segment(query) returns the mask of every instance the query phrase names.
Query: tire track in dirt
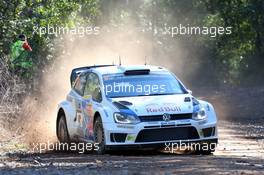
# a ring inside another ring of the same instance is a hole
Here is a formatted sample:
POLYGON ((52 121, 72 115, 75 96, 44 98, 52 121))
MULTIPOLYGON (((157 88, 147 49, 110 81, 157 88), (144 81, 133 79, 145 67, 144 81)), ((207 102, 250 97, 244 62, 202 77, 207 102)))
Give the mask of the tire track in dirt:
POLYGON ((1 158, 0 165, 0 174, 58 174, 82 174, 86 173, 93 174, 176 174, 174 173, 181 174, 231 174, 264 174, 264 171, 263 126, 257 125, 246 125, 228 122, 219 122, 219 146, 214 154, 206 156, 190 154, 173 154, 161 153, 139 152, 124 152, 116 154, 97 155, 93 154, 61 153, 53 152, 42 154, 13 154, 1 158))

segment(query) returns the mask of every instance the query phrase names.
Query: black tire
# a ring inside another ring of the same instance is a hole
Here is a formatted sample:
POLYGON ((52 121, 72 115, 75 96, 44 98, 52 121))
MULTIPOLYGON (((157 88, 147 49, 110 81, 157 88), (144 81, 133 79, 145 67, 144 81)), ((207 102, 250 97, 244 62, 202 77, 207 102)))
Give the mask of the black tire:
POLYGON ((212 154, 215 150, 215 144, 207 143, 208 145, 205 147, 204 148, 202 143, 200 146, 193 147, 194 151, 195 154, 200 155, 208 155, 212 154))
POLYGON ((59 118, 59 119, 57 127, 57 136, 58 140, 62 143, 69 143, 70 141, 69 135, 68 132, 66 120, 64 115, 61 115, 59 118))
POLYGON ((96 148, 94 149, 97 154, 101 154, 100 155, 105 153, 106 152, 105 139, 103 126, 102 121, 100 117, 100 116, 96 118, 94 124, 94 136, 95 144, 96 144, 98 145, 94 147, 96 148))

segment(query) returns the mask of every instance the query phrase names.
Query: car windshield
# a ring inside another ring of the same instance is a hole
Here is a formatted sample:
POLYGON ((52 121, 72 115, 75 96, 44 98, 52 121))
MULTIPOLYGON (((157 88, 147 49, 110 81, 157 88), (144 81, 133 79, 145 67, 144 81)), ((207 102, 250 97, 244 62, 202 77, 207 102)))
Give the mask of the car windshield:
POLYGON ((110 98, 127 97, 142 96, 165 95, 179 94, 188 93, 185 89, 175 77, 171 74, 167 72, 163 73, 159 72, 160 73, 153 73, 142 75, 125 75, 120 73, 118 74, 109 74, 103 75, 104 89, 106 97, 110 98))

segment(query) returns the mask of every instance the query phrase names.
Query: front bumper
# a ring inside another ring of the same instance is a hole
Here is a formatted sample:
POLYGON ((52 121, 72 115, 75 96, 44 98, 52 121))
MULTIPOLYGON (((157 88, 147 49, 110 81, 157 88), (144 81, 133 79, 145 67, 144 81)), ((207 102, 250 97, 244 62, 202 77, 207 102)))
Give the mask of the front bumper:
POLYGON ((211 138, 213 139, 208 139, 190 140, 180 141, 178 140, 166 142, 153 143, 149 143, 131 144, 123 144, 117 145, 119 144, 113 145, 107 145, 106 148, 108 150, 125 150, 136 149, 140 150, 157 149, 163 149, 170 152, 171 151, 177 147, 181 149, 181 146, 185 147, 186 146, 190 146, 198 144, 203 145, 207 144, 208 145, 213 144, 216 146, 218 142, 218 139, 216 138, 211 138))
POLYGON ((216 121, 197 121, 190 119, 186 120, 181 120, 166 122, 142 122, 136 125, 128 125, 112 123, 104 123, 106 143, 107 146, 112 147, 149 147, 164 146, 165 143, 174 143, 185 142, 187 143, 208 141, 217 142, 217 132, 216 121))

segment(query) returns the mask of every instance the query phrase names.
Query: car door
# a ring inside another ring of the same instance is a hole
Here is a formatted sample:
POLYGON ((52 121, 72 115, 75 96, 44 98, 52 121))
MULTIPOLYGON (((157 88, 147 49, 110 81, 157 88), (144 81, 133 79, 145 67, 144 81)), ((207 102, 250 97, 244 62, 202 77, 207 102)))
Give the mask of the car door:
POLYGON ((82 101, 83 99, 83 95, 86 83, 87 78, 87 74, 81 74, 76 80, 75 84, 73 88, 72 97, 73 97, 72 104, 76 112, 74 120, 74 128, 76 129, 75 132, 74 136, 79 138, 82 137, 83 137, 84 133, 83 128, 85 128, 84 118, 83 111, 82 101))
POLYGON ((82 103, 83 108, 84 120, 86 122, 86 126, 85 139, 93 141, 94 137, 93 136, 93 119, 95 111, 95 110, 98 105, 102 100, 102 98, 100 90, 100 85, 99 78, 95 73, 91 72, 87 74, 87 79, 86 84, 84 89, 83 100, 83 105, 82 103))

